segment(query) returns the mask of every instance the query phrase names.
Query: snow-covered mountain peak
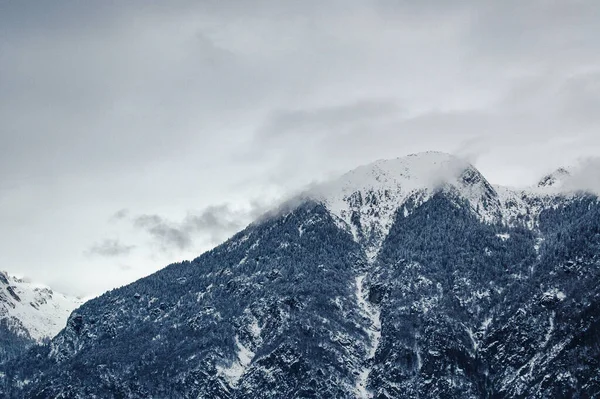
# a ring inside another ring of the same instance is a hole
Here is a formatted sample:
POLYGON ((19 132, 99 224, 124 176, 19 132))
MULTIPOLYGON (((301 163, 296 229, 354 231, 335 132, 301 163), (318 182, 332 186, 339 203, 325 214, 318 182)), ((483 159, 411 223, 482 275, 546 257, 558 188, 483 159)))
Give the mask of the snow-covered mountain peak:
POLYGON ((500 205, 494 189, 474 166, 462 159, 446 153, 438 152, 425 152, 389 160, 380 160, 357 168, 332 181, 323 184, 314 189, 313 196, 324 203, 339 220, 341 225, 350 230, 357 241, 364 245, 369 258, 374 259, 393 222, 398 210, 410 201, 410 207, 405 206, 405 215, 413 208, 426 200, 435 193, 442 190, 452 192, 467 200, 475 212, 487 221, 497 220, 501 217, 499 209, 500 205))
POLYGON ((6 319, 11 328, 12 332, 20 336, 29 337, 38 342, 45 338, 53 338, 65 325, 68 317, 73 310, 82 304, 83 300, 56 292, 49 287, 39 284, 33 283, 28 279, 15 276, 0 270, 0 319, 6 319))
POLYGON ((541 188, 560 188, 564 186, 565 181, 571 177, 571 172, 567 169, 562 167, 551 173, 545 176, 538 182, 537 186, 541 188))
POLYGON ((445 182, 456 177, 464 170, 470 166, 467 162, 452 155, 440 152, 423 152, 393 159, 376 161, 370 164, 361 166, 345 174, 338 179, 329 183, 330 189, 337 191, 352 191, 365 188, 389 188, 401 184, 406 190, 439 186, 445 182))

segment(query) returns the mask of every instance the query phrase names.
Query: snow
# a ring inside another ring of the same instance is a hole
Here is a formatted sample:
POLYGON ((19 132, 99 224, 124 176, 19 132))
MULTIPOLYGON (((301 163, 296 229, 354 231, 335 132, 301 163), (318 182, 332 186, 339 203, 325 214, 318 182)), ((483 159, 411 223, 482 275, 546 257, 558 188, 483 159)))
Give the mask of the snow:
POLYGON ((235 387, 251 363, 255 355, 256 354, 241 343, 237 334, 235 337, 235 342, 237 349, 236 358, 229 367, 217 366, 217 372, 226 379, 230 386, 235 387))
POLYGON ((417 370, 421 370, 423 364, 422 361, 421 353, 418 343, 420 339, 420 335, 417 333, 415 336, 415 343, 414 350, 416 355, 417 363, 417 370))
MULTIPOLYGON (((389 160, 381 160, 355 169, 338 178, 315 186, 306 195, 321 202, 328 208, 338 225, 351 233, 355 240, 361 244, 369 261, 374 262, 396 217, 408 217, 414 209, 426 201, 439 190, 455 193, 469 203, 472 211, 485 223, 501 223, 508 226, 523 225, 531 229, 536 228, 539 213, 560 198, 565 199, 569 194, 561 191, 555 185, 515 188, 492 185, 468 162, 449 154, 438 152, 425 152, 389 160)), ((506 240, 511 237, 507 234, 498 234, 499 239, 506 240)))
POLYGON ((355 394, 357 398, 364 399, 372 398, 373 394, 367 390, 366 385, 367 387, 367 382, 371 369, 363 369, 359 374, 355 388, 355 394))
POLYGON ((502 241, 506 241, 510 238, 510 234, 504 233, 500 234, 496 234, 496 237, 500 238, 502 241))
POLYGON ((251 325, 250 323, 250 331, 254 338, 259 338, 262 332, 262 328, 259 326, 258 321, 257 319, 254 319, 252 323, 251 325))
POLYGON ((555 312, 553 311, 550 316, 549 319, 549 326, 545 336, 545 341, 543 345, 544 346, 546 346, 549 342, 552 336, 552 334, 554 330, 555 325, 554 322, 555 316, 555 312))
POLYGON ((564 168, 560 168, 553 172, 543 177, 539 182, 537 186, 545 188, 562 188, 572 175, 568 169, 564 168))
POLYGON ((9 282, 8 286, 0 282, 0 295, 4 298, 5 302, 0 301, 0 318, 11 318, 19 321, 33 339, 39 342, 45 338, 54 338, 65 326, 67 320, 72 311, 78 307, 84 302, 82 299, 68 296, 57 292, 44 285, 33 283, 28 279, 14 276, 0 271, 1 275, 9 282), (20 300, 13 297, 7 289, 11 286, 13 291, 20 300))
POLYGON ((492 317, 489 317, 485 319, 482 324, 482 330, 486 331, 491 324, 493 320, 492 317))
MULTIPOLYGON (((364 281, 366 274, 356 276, 356 296, 359 312, 363 317, 367 320, 368 324, 365 330, 369 338, 367 357, 368 362, 374 358, 381 339, 381 326, 380 311, 366 299, 367 296, 364 290, 364 281)), ((357 379, 355 387, 355 393, 358 398, 371 398, 372 394, 366 388, 369 375, 373 367, 365 366, 360 372, 357 379)))
POLYGON ((473 349, 475 353, 477 352, 479 345, 479 343, 476 337, 471 328, 466 327, 465 330, 469 336, 472 343, 473 349))
MULTIPOLYGON (((312 194, 324 203, 333 214, 345 222, 357 241, 365 240, 368 244, 366 250, 369 259, 374 259, 394 220, 397 210, 411 197, 421 198, 421 202, 435 189, 441 186, 447 179, 456 180, 456 176, 468 164, 448 154, 430 152, 389 160, 380 160, 368 165, 363 166, 349 172, 337 179, 320 185, 314 188, 312 194), (353 211, 361 217, 359 227, 351 221, 353 211)), ((405 207, 403 215, 408 216, 409 210, 405 207)))
POLYGON ((359 310, 362 316, 367 318, 370 324, 367 329, 367 333, 370 338, 370 349, 368 355, 369 358, 373 358, 378 347, 381 336, 381 330, 380 311, 366 299, 366 294, 364 291, 364 279, 366 278, 366 274, 364 274, 356 277, 356 294, 359 310))
MULTIPOLYGON (((509 225, 521 220, 523 215, 531 215, 527 222, 528 226, 534 226, 537 214, 543 209, 544 205, 556 197, 556 193, 543 188, 516 189, 499 186, 493 186, 469 163, 452 155, 439 152, 426 152, 389 160, 380 160, 353 170, 336 179, 316 186, 308 194, 326 205, 336 220, 340 220, 351 233, 356 241, 363 244, 368 260, 374 261, 397 215, 408 217, 414 209, 426 201, 439 190, 452 192, 467 200, 472 210, 483 222, 490 223, 502 222, 509 225)), ((505 233, 497 236, 504 240, 510 238, 505 233)))
POLYGON ((537 228, 539 214, 544 210, 554 205, 559 201, 575 197, 575 193, 560 190, 555 188, 539 187, 529 187, 521 188, 498 186, 493 186, 501 204, 500 210, 502 214, 502 223, 508 226, 523 225, 531 230, 537 228))
POLYGON ((560 301, 563 301, 566 297, 566 295, 562 291, 555 287, 547 291, 542 294, 542 300, 551 300, 556 299, 560 301))
POLYGON ((481 342, 493 320, 492 317, 487 317, 489 318, 484 319, 479 328, 473 331, 473 329, 463 324, 463 326, 469 337, 471 341, 474 354, 477 353, 480 346, 481 342))

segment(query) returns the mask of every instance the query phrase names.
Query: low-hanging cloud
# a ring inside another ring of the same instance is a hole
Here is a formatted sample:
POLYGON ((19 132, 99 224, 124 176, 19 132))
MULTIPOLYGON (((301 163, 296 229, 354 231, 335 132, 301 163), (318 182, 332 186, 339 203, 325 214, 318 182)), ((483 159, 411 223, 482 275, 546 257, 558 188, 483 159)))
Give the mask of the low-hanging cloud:
POLYGON ((158 215, 141 215, 134 218, 133 225, 136 227, 144 230, 165 248, 174 247, 180 249, 186 249, 190 247, 192 243, 190 233, 181 227, 169 221, 158 215))
POLYGON ((568 190, 583 191, 589 192, 600 196, 600 157, 590 157, 580 161, 579 165, 571 170, 571 175, 565 182, 563 188, 568 190))
POLYGON ((85 253, 92 256, 111 257, 115 257, 127 255, 136 247, 133 245, 128 245, 124 244, 118 239, 106 239, 102 241, 91 246, 85 253))
POLYGON ((236 208, 229 204, 212 205, 197 213, 190 212, 182 221, 173 221, 156 214, 149 214, 139 215, 132 218, 132 223, 135 228, 142 230, 149 234, 156 243, 166 250, 173 249, 185 250, 192 248, 197 240, 213 245, 217 244, 235 233, 262 214, 268 209, 268 205, 254 200, 248 207, 236 208))

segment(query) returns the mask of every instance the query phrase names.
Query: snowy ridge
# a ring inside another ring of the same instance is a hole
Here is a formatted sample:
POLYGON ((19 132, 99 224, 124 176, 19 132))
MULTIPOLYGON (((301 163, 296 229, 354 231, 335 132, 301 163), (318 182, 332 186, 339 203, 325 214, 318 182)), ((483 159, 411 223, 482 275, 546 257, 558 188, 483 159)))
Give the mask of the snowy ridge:
POLYGON ((26 279, 10 275, 6 272, 0 271, 0 319, 8 319, 13 328, 13 332, 20 336, 29 337, 38 342, 46 338, 51 338, 58 334, 65 326, 68 317, 74 309, 82 304, 83 300, 56 292, 46 286, 33 283, 26 279))
POLYGON ((548 188, 549 187, 558 188, 563 187, 565 182, 571 177, 571 172, 565 168, 561 167, 552 173, 545 176, 538 182, 538 187, 544 187, 548 188))
POLYGON ((342 228, 352 233, 355 241, 361 243, 369 260, 373 261, 389 231, 399 210, 406 216, 437 192, 442 191, 450 193, 465 201, 482 222, 489 223, 500 223, 511 226, 519 224, 535 229, 538 215, 543 210, 568 197, 560 188, 560 182, 570 175, 562 168, 556 172, 543 178, 537 186, 519 189, 501 186, 491 185, 475 167, 463 159, 442 152, 425 152, 389 160, 380 160, 353 170, 336 179, 315 187, 309 195, 325 204, 342 228))
POLYGON ((375 258, 393 222, 397 211, 404 206, 405 216, 439 190, 455 191, 468 201, 472 208, 483 220, 491 222, 500 219, 499 203, 494 189, 476 169, 467 162, 452 155, 438 152, 427 152, 389 160, 380 160, 351 171, 336 180, 320 185, 313 190, 312 195, 326 205, 333 215, 343 221, 346 227, 353 235, 356 241, 364 245, 367 256, 371 261, 375 258))
POLYGON ((500 210, 502 214, 502 223, 508 226, 522 225, 530 229, 536 229, 539 214, 544 210, 566 200, 577 197, 574 192, 562 192, 551 186, 523 188, 515 188, 500 186, 494 186, 497 193, 501 205, 500 210))

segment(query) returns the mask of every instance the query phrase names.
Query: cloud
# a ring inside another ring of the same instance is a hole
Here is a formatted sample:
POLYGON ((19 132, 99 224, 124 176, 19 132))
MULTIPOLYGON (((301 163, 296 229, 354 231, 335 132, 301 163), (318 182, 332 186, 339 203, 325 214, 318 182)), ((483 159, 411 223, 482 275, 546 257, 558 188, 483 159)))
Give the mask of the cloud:
POLYGON ((128 255, 136 247, 133 245, 126 245, 122 243, 117 239, 106 239, 102 241, 93 245, 87 250, 84 252, 88 255, 94 256, 109 257, 115 257, 128 255))
POLYGON ((109 220, 112 221, 118 221, 123 220, 128 218, 130 214, 130 212, 128 209, 124 208, 119 210, 112 215, 109 220))
POLYGON ((590 157, 580 160, 578 165, 571 170, 571 176, 566 180, 562 189, 573 190, 580 190, 590 192, 600 196, 600 157, 590 157))
POLYGON ((192 243, 190 232, 166 220, 158 215, 143 215, 135 217, 133 224, 136 227, 145 230, 148 234, 165 248, 169 248, 174 247, 178 249, 186 249, 190 247, 192 243))
POLYGON ((187 231, 199 233, 209 237, 209 240, 214 243, 220 241, 240 229, 249 219, 253 219, 257 216, 254 209, 243 211, 239 211, 233 210, 229 204, 222 204, 224 205, 211 206, 205 209, 199 214, 189 214, 182 223, 183 228, 187 231))
POLYGON ((373 123, 382 118, 387 118, 399 115, 400 109, 394 101, 372 100, 363 100, 349 103, 314 108, 292 109, 280 109, 273 112, 267 119, 259 134, 258 138, 263 138, 281 137, 292 133, 309 134, 338 134, 349 126, 366 121, 373 123))
POLYGON ((237 232, 266 211, 270 205, 253 200, 247 207, 235 207, 230 204, 211 205, 198 213, 191 212, 179 222, 169 220, 157 214, 150 214, 135 216, 132 220, 133 226, 148 233, 156 243, 166 250, 176 249, 183 250, 192 248, 197 240, 212 245, 217 244, 237 232))
POLYGON ((4 244, 3 260, 37 279, 94 291, 124 284, 146 272, 219 242, 253 219, 251 207, 238 205, 265 192, 286 195, 313 181, 320 181, 372 161, 427 150, 440 150, 468 157, 492 183, 515 185, 533 184, 543 173, 581 157, 600 153, 600 99, 599 2, 595 0, 563 1, 398 0, 296 1, 258 0, 153 2, 134 0, 123 2, 0 2, 0 239, 4 244), (117 213, 110 221, 110 233, 138 246, 127 260, 134 271, 107 276, 99 266, 106 258, 74 255, 72 248, 88 248, 89 236, 101 243, 108 216, 125 205, 132 211, 117 213), (56 225, 71 226, 57 235, 56 225), (185 216, 186 209, 200 209, 185 216), (166 256, 155 255, 164 247, 166 256), (149 246, 137 241, 149 239, 149 246))
POLYGON ((454 150, 453 154, 460 158, 467 160, 470 164, 475 164, 476 162, 482 155, 491 150, 490 145, 482 136, 475 136, 470 138, 466 139, 459 143, 458 147, 454 150))

